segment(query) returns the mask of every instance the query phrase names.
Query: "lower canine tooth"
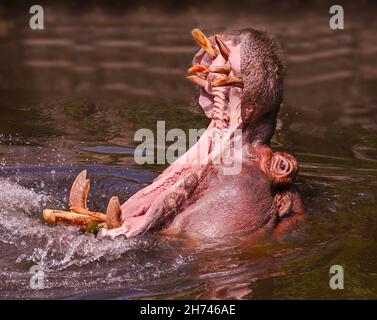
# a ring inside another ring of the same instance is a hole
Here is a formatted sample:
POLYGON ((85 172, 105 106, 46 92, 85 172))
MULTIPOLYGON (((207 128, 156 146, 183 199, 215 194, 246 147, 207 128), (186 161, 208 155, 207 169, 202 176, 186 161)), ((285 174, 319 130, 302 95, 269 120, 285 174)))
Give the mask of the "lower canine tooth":
POLYGON ((210 55, 212 59, 215 59, 216 58, 218 54, 217 50, 212 47, 210 42, 208 38, 204 35, 202 31, 198 29, 193 29, 192 32, 192 34, 197 43, 210 55))
POLYGON ((90 182, 86 177, 87 173, 84 169, 76 178, 72 186, 70 194, 70 206, 73 207, 78 207, 82 208, 87 209, 87 200, 88 194, 90 187, 90 182))
POLYGON ((107 227, 108 229, 112 229, 120 227, 121 223, 121 210, 119 201, 118 197, 114 196, 110 199, 107 209, 107 214, 106 212, 107 220, 107 227))
POLYGON ((229 60, 228 59, 230 52, 229 48, 227 46, 221 38, 220 35, 215 35, 215 39, 218 46, 221 54, 224 58, 225 60, 229 60))

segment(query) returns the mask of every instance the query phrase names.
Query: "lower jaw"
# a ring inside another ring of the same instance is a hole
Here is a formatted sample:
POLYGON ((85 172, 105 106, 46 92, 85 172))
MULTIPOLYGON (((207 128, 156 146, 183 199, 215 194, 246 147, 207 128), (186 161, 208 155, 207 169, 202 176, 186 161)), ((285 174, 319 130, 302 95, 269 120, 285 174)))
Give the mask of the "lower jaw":
MULTIPOLYGON (((147 203, 149 206, 142 215, 147 211, 151 204, 161 200, 161 194, 175 193, 176 186, 181 184, 185 179, 191 175, 195 175, 197 182, 187 188, 194 191, 189 192, 178 209, 163 221, 160 220, 153 228, 165 228, 169 227, 174 218, 188 207, 195 202, 195 198, 198 194, 198 186, 201 190, 204 185, 208 173, 215 167, 222 166, 222 152, 225 145, 230 145, 235 138, 236 129, 239 129, 240 107, 237 113, 233 110, 233 114, 229 114, 229 103, 228 98, 222 94, 222 99, 216 99, 215 103, 215 107, 220 115, 225 113, 231 117, 228 122, 224 122, 222 118, 213 119, 208 127, 197 143, 163 172, 154 182, 130 198, 122 207, 124 214, 124 220, 128 216, 126 212, 130 212, 132 207, 138 207, 147 203)), ((242 154, 242 146, 235 151, 235 156, 238 157, 242 154)), ((218 92, 224 93, 227 88, 219 88, 218 92)), ((237 139, 242 141, 243 137, 238 136, 237 139)), ((161 202, 162 207, 165 202, 161 202)))

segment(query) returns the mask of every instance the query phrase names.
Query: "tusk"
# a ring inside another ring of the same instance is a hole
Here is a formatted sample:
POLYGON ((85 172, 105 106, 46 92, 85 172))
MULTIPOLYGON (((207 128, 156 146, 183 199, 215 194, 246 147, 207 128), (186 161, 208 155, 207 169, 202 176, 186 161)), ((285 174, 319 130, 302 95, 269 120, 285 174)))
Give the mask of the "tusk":
POLYGON ((201 30, 197 29, 193 29, 192 32, 192 34, 197 43, 210 55, 212 59, 215 59, 217 57, 218 53, 216 49, 212 47, 212 46, 208 38, 203 34, 201 30))
POLYGON ((73 184, 71 189, 69 201, 70 201, 70 207, 78 207, 82 208, 87 209, 87 199, 90 187, 90 180, 86 179, 87 170, 83 170, 76 178, 73 184))
POLYGON ((202 65, 195 65, 191 67, 188 70, 189 73, 196 73, 200 72, 198 73, 208 74, 209 72, 208 68, 202 65))
POLYGON ((107 220, 107 227, 108 229, 112 229, 120 227, 121 223, 121 210, 119 201, 118 197, 114 196, 110 199, 110 200, 108 205, 106 214, 107 220))
POLYGON ((231 70, 231 67, 227 65, 210 66, 209 68, 206 67, 202 65, 195 65, 191 67, 188 70, 189 73, 199 73, 205 75, 206 75, 210 72, 215 73, 229 74, 231 70))
POLYGON ((73 212, 85 215, 87 215, 100 220, 103 222, 106 222, 107 219, 105 214, 98 212, 89 211, 89 210, 83 208, 77 207, 72 207, 69 209, 73 212))
POLYGON ((196 84, 203 88, 207 87, 206 86, 206 82, 208 82, 204 79, 198 76, 187 76, 186 78, 196 84))
POLYGON ((215 39, 218 46, 219 50, 221 54, 224 58, 227 61, 230 54, 230 50, 223 40, 221 39, 220 35, 215 35, 215 39))
POLYGON ((213 81, 212 85, 213 87, 226 86, 234 86, 238 87, 243 88, 244 84, 243 83, 242 77, 237 77, 229 76, 227 77, 218 79, 214 81, 213 81))
POLYGON ((226 65, 220 65, 218 66, 210 66, 209 71, 213 73, 220 73, 229 75, 228 74, 230 73, 231 69, 231 67, 226 65))
POLYGON ((90 216, 77 213, 58 210, 45 209, 44 211, 43 209, 43 217, 46 222, 51 223, 57 223, 73 225, 78 225, 85 226, 93 222, 97 223, 102 221, 98 219, 94 218, 90 216))

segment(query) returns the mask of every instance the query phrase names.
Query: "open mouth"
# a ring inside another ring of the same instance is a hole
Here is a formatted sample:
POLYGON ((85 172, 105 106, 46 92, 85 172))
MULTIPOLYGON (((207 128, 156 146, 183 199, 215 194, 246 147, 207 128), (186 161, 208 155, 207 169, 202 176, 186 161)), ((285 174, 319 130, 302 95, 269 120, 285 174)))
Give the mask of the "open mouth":
POLYGON ((43 215, 46 221, 52 223, 61 223, 77 225, 86 228, 91 224, 96 224, 110 232, 115 232, 132 236, 142 233, 181 211, 188 205, 193 192, 203 179, 215 161, 221 161, 221 151, 224 145, 230 142, 236 129, 242 128, 241 109, 241 102, 243 86, 240 63, 240 44, 239 37, 218 34, 208 39, 199 29, 193 29, 192 35, 201 48, 194 58, 194 65, 187 70, 193 75, 186 77, 200 87, 199 103, 207 116, 213 120, 205 132, 196 144, 174 163, 152 184, 130 198, 121 208, 117 197, 111 197, 106 215, 88 210, 87 201, 90 183, 86 176, 86 170, 79 174, 72 186, 70 198, 70 212, 55 210, 45 209, 43 215), (124 224, 120 227, 124 220, 128 220, 130 224, 124 224))
MULTIPOLYGON (((193 29, 192 35, 201 48, 194 57, 192 66, 188 70, 191 75, 186 77, 200 88, 199 102, 205 113, 212 121, 197 143, 165 170, 153 183, 133 195, 121 207, 117 197, 111 197, 106 215, 87 210, 87 196, 89 189, 89 182, 86 178, 86 172, 81 173, 73 183, 70 199, 70 212, 45 209, 44 214, 45 221, 76 224, 86 227, 91 221, 102 226, 100 237, 109 236, 113 238, 119 235, 135 236, 168 224, 179 214, 195 202, 205 188, 211 173, 217 176, 218 172, 228 175, 222 171, 243 162, 243 142, 258 147, 269 141, 275 129, 276 116, 280 106, 282 81, 279 70, 280 60, 275 48, 264 34, 256 31, 241 32, 229 34, 216 34, 208 39, 199 29, 193 29)), ((229 171, 231 175, 240 174, 241 170, 239 165, 236 171, 229 171)))
POLYGON ((235 129, 242 129, 241 108, 241 101, 244 83, 242 79, 240 63, 240 41, 238 36, 216 35, 208 39, 199 29, 193 29, 192 35, 201 48, 194 58, 194 65, 187 70, 192 74, 186 78, 199 86, 201 91, 199 101, 207 117, 212 119, 211 123, 197 143, 180 158, 168 168, 152 184, 133 196, 121 207, 117 197, 111 197, 106 215, 88 210, 87 200, 90 184, 86 177, 86 171, 82 172, 76 179, 72 186, 70 198, 70 212, 44 209, 44 217, 47 222, 74 224, 85 227, 92 223, 97 224, 106 229, 113 236, 124 233, 128 236, 133 236, 144 232, 179 213, 190 204, 194 190, 201 184, 204 178, 216 160, 221 162, 221 148, 232 140, 235 129), (130 223, 124 224, 125 219, 130 223))

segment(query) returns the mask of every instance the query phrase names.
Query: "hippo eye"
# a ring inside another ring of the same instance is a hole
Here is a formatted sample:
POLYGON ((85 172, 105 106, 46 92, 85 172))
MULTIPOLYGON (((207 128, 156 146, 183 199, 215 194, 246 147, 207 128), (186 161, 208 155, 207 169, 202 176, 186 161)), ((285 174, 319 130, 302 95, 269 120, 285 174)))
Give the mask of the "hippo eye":
POLYGON ((298 165, 296 159, 292 156, 290 154, 277 152, 273 156, 271 160, 270 169, 270 173, 276 185, 284 185, 289 184, 292 182, 295 175, 298 169, 298 165))

